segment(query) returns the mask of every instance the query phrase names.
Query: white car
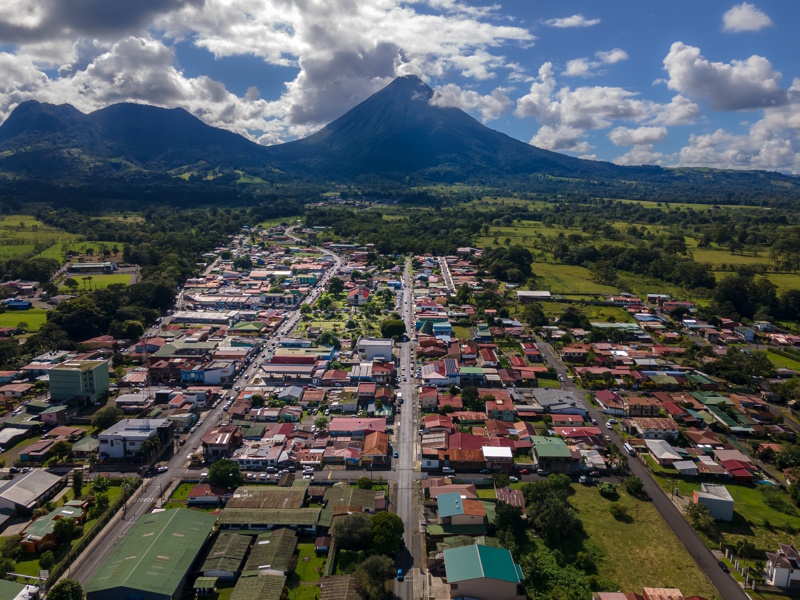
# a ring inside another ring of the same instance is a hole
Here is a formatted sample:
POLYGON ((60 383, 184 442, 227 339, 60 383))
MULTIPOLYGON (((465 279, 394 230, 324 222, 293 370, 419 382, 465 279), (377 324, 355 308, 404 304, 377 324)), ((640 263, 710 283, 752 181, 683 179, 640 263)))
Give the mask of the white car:
POLYGON ((162 465, 157 467, 156 471, 160 474, 168 471, 168 467, 164 465, 162 465))

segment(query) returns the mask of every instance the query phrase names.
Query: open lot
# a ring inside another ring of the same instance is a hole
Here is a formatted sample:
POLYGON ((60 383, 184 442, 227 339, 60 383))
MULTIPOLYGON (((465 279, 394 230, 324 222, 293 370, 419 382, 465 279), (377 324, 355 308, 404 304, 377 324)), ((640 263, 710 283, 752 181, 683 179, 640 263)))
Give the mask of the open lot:
POLYGON ((76 235, 68 233, 53 227, 48 226, 31 215, 8 215, 0 217, 0 260, 22 254, 30 254, 34 252, 37 246, 51 247, 57 245, 74 242, 80 238, 76 235))
POLYGON ((627 495, 622 488, 617 503, 627 510, 628 519, 616 520, 609 511, 613 502, 602 497, 595 487, 574 486, 576 493, 569 499, 578 512, 589 539, 602 550, 602 558, 597 562, 598 574, 618 585, 620 590, 640 592, 642 587, 679 587, 686 596, 699 595, 709 598, 718 598, 716 591, 650 502, 637 500, 627 495))
MULTIPOLYGON (((71 276, 79 283, 78 291, 91 287, 93 289, 103 289, 115 284, 129 285, 132 276, 129 272, 124 274, 94 275, 89 276, 77 275, 71 276), (90 277, 87 279, 83 278, 90 277)), ((61 290, 69 290, 62 283, 61 290)))
POLYGON ((46 321, 47 310, 39 308, 33 308, 26 310, 10 310, 0 314, 0 327, 15 327, 21 322, 26 322, 28 325, 28 331, 33 332, 39 330, 46 321))

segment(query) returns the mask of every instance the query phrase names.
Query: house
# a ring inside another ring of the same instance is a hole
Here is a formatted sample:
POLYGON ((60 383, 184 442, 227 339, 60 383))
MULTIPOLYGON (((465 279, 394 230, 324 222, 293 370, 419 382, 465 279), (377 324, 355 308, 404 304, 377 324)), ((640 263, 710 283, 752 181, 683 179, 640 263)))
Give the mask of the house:
POLYGON ((329 434, 334 437, 339 436, 345 436, 362 438, 367 434, 373 431, 385 432, 385 428, 386 422, 384 418, 361 418, 337 417, 332 419, 328 429, 329 434))
POLYGON ((513 422, 516 416, 516 411, 511 396, 507 390, 479 389, 478 392, 480 398, 487 396, 491 396, 493 400, 486 400, 486 413, 490 418, 509 422, 513 422))
POLYGON ((425 431, 430 433, 439 432, 451 433, 455 430, 452 418, 447 415, 434 414, 425 416, 422 421, 422 427, 425 431))
POLYGON ((174 432, 174 423, 168 419, 124 419, 98 435, 99 449, 99 455, 103 458, 117 459, 136 458, 142 457, 146 452, 143 447, 148 439, 157 437, 162 445, 171 442, 174 432))
POLYGON ((200 483, 193 487, 187 496, 187 505, 192 506, 216 507, 225 503, 231 494, 229 490, 225 488, 217 486, 213 486, 207 483, 200 483))
POLYGON ((347 294, 346 303, 350 306, 364 306, 369 301, 370 295, 370 290, 362 286, 358 286, 347 294))
POLYGON ((513 453, 511 448, 506 446, 484 446, 481 448, 487 468, 495 470, 510 471, 513 466, 513 453))
POLYGON ((711 517, 717 520, 730 522, 733 518, 734 508, 734 500, 724 485, 701 483, 701 489, 693 491, 692 503, 697 504, 701 504, 709 508, 711 517))
POLYGON ((775 553, 766 552, 767 560, 765 567, 765 577, 768 583, 776 587, 783 588, 792 588, 796 589, 800 584, 800 555, 794 545, 779 544, 779 550, 775 553))
POLYGON ((84 521, 88 504, 88 500, 70 500, 61 506, 31 522, 24 531, 19 544, 25 552, 34 553, 41 551, 43 547, 47 545, 56 544, 55 527, 55 522, 60 519, 72 519, 76 525, 82 525, 84 521))
POLYGON ((681 455, 666 441, 662 439, 645 439, 645 444, 651 456, 656 463, 663 466, 667 465, 672 465, 676 462, 681 460, 681 455))
POLYGON ((638 437, 646 439, 669 439, 676 440, 679 433, 679 428, 676 422, 671 418, 654 418, 643 417, 630 420, 634 430, 638 433, 638 437))
POLYGON ((475 544, 445 549, 443 553, 447 585, 449 586, 450 598, 467 598, 479 600, 523 600, 527 597, 521 567, 513 561, 510 550, 475 544))
POLYGON ((459 492, 439 494, 436 499, 437 503, 438 517, 439 524, 457 525, 483 525, 486 518, 486 511, 483 505, 479 500, 464 499, 459 492))
POLYGON ((541 436, 531 436, 530 440, 533 448, 533 452, 537 462, 538 468, 549 472, 564 473, 569 474, 577 467, 577 461, 564 440, 560 438, 541 436))
POLYGON ((498 502, 506 504, 520 508, 524 515, 526 510, 524 496, 521 490, 515 489, 508 487, 505 487, 496 489, 496 495, 498 502))
POLYGON ((363 445, 361 451, 361 460, 363 464, 375 466, 384 466, 390 462, 388 451, 389 439, 387 433, 379 431, 373 431, 365 435, 363 445))
POLYGON ((210 429, 202 436, 201 440, 206 458, 211 461, 226 458, 232 454, 234 450, 242 445, 242 432, 240 427, 232 425, 219 425, 210 429))

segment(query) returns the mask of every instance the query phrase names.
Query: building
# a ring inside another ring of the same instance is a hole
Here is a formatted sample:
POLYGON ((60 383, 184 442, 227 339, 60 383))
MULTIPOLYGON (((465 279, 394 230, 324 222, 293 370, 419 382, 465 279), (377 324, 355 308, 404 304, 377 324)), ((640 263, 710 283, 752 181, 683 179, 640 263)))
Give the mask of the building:
POLYGON ((551 301, 551 292, 547 291, 534 291, 520 290, 516 292, 517 294, 517 300, 522 303, 534 302, 551 301))
POLYGON ((793 545, 780 544, 778 552, 774 553, 766 552, 767 560, 765 567, 765 577, 768 583, 776 587, 783 588, 797 588, 800 584, 800 554, 793 545))
POLYGON ((65 482, 63 478, 40 469, 34 469, 27 473, 21 474, 8 481, 3 481, 0 487, 0 511, 19 514, 30 514, 34 509, 48 501, 64 486, 65 482))
POLYGON ((734 500, 724 485, 701 483, 701 490, 694 490, 692 501, 696 504, 700 504, 705 505, 709 509, 711 517, 717 520, 730 522, 733 518, 734 506, 734 500))
POLYGON ((232 425, 219 425, 212 428, 204 434, 201 440, 206 458, 211 461, 226 458, 232 454, 234 450, 242 445, 242 432, 240 427, 232 425))
POLYGON ((436 496, 439 523, 441 524, 457 526, 462 525, 483 525, 486 518, 486 511, 481 501, 462 498, 461 493, 457 492, 451 493, 441 493, 436 496))
POLYGON ((394 343, 392 339, 376 338, 368 338, 360 337, 357 342, 356 349, 357 353, 361 359, 370 362, 377 360, 386 361, 393 361, 393 347, 394 343))
POLYGON ((254 536, 222 532, 218 536, 200 570, 203 577, 214 577, 224 580, 234 580, 241 571, 247 553, 254 536))
POLYGON ((530 440, 533 447, 533 451, 537 462, 538 468, 548 472, 565 473, 571 473, 577 464, 577 461, 562 438, 539 436, 531 436, 530 440))
POLYGON ((197 558, 211 533, 217 516, 187 509, 175 509, 157 513, 143 514, 117 544, 93 574, 84 587, 87 600, 172 600, 180 596, 193 563, 197 558))
POLYGON ((138 458, 142 456, 142 446, 148 439, 158 436, 162 445, 170 443, 173 437, 174 425, 170 419, 124 419, 98 435, 99 448, 99 454, 101 458, 117 459, 138 458))
POLYGON ((55 402, 63 402, 77 399, 83 404, 96 402, 107 396, 110 382, 108 361, 67 361, 52 367, 49 371, 49 383, 51 400, 55 402))
POLYGON ((523 600, 527 597, 520 566, 514 562, 509 550, 505 549, 479 545, 469 545, 444 550, 444 560, 447 583, 450 591, 450 598, 469 598, 479 600, 523 600))

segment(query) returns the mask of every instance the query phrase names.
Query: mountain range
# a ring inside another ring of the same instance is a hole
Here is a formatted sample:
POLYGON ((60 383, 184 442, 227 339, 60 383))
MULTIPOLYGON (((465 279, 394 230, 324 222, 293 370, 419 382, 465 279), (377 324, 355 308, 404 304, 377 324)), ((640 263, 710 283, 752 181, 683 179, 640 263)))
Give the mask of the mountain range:
POLYGON ((627 167, 599 161, 584 160, 535 147, 488 128, 459 109, 432 105, 433 90, 414 75, 397 79, 319 131, 303 139, 273 146, 262 146, 232 132, 211 127, 184 110, 129 103, 116 104, 85 115, 70 105, 56 105, 27 100, 18 106, 0 127, 0 175, 6 179, 72 182, 85 182, 97 177, 128 179, 142 177, 213 179, 223 173, 236 173, 232 180, 255 182, 375 183, 390 184, 462 183, 512 187, 521 190, 555 192, 560 188, 576 189, 595 196, 634 197, 666 187, 682 194, 721 197, 726 201, 740 201, 744 194, 753 198, 800 197, 798 180, 777 173, 691 169, 665 169, 657 166, 627 167))

